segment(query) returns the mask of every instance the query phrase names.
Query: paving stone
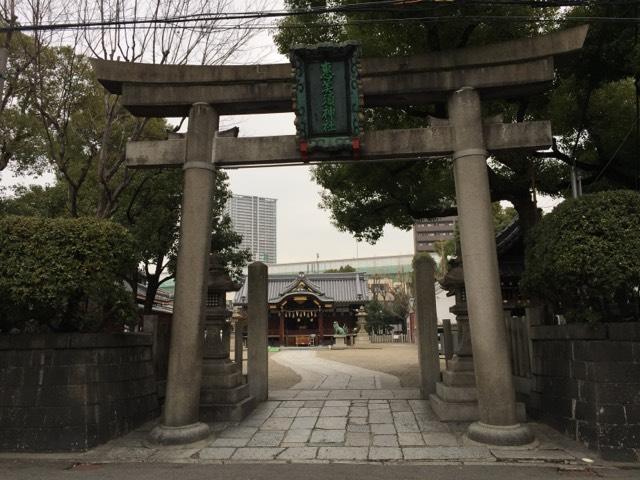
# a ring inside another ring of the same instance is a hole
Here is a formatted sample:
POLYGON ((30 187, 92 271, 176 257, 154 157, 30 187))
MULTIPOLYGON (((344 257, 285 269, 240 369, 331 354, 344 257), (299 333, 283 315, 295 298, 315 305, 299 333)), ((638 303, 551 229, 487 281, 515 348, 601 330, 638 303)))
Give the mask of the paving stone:
POLYGON ((412 410, 417 413, 431 410, 430 404, 428 400, 425 400, 421 399, 419 400, 409 400, 407 401, 412 410))
POLYGON ((308 401, 304 401, 304 407, 306 408, 313 407, 311 408, 319 407, 323 407, 324 405, 324 401, 320 400, 306 400, 308 401))
POLYGON ((212 447, 244 447, 249 442, 250 438, 217 438, 209 445, 212 447))
POLYGON ((459 444, 457 437, 453 434, 444 432, 439 432, 435 433, 424 433, 422 434, 424 441, 427 446, 458 446, 459 444))
POLYGON ((278 446, 283 439, 285 432, 283 431, 261 431, 256 433, 253 437, 249 442, 247 446, 252 447, 274 447, 278 446))
POLYGON ((547 462, 556 462, 575 461, 576 457, 562 450, 533 449, 529 450, 523 449, 513 450, 502 448, 490 448, 491 453, 500 461, 533 461, 538 462, 542 461, 547 462))
POLYGON ((369 401, 368 399, 368 404, 388 404, 388 400, 370 399, 369 401))
POLYGON ((281 431, 288 430, 291 426, 294 420, 293 418, 286 418, 280 417, 274 418, 273 417, 265 421, 261 427, 261 430, 276 430, 281 431))
POLYGON ((351 425, 368 425, 368 421, 366 417, 350 417, 348 420, 348 424, 351 425))
POLYGON ((361 390, 331 390, 326 399, 343 400, 352 400, 361 398, 361 390))
POLYGON ((203 460, 221 460, 228 459, 232 456, 236 449, 227 447, 225 448, 216 448, 213 447, 209 448, 204 448, 198 453, 198 457, 203 460))
POLYGON ((388 390, 362 390, 362 397, 370 399, 382 399, 389 400, 395 398, 392 392, 388 390))
POLYGON ((345 430, 317 430, 313 429, 311 436, 310 443, 314 444, 317 443, 340 443, 344 442, 345 438, 345 430))
POLYGON ((369 449, 369 460, 397 460, 403 458, 402 449, 395 447, 380 447, 374 446, 369 449))
POLYGON ((299 409, 296 415, 298 417, 316 417, 319 415, 321 408, 319 407, 304 407, 299 409))
POLYGON ((347 432, 345 442, 345 446, 369 446, 371 442, 370 434, 368 433, 347 432))
POLYGON ((371 410, 377 410, 390 411, 390 407, 389 404, 385 402, 386 403, 371 403, 368 405, 368 409, 371 410))
POLYGON ((368 408, 361 406, 357 407, 351 407, 348 414, 350 418, 353 417, 367 417, 368 415, 368 408))
POLYGON ((330 391, 328 390, 302 390, 294 397, 298 400, 320 400, 325 399, 329 395, 330 391))
POLYGON ((305 401, 301 400, 288 400, 290 401, 285 401, 281 402, 280 407, 293 408, 299 408, 304 406, 305 401))
POLYGON ((293 447, 289 448, 286 448, 283 452, 278 455, 277 459, 294 460, 304 460, 315 459, 317 454, 318 447, 293 447))
POLYGON ((261 403, 255 408, 254 412, 272 411, 276 408, 280 406, 282 402, 280 401, 267 400, 267 401, 261 403))
POLYGON ((315 427, 316 429, 337 430, 339 429, 346 430, 347 418, 343 417, 320 417, 316 423, 315 427))
POLYGON ((291 429, 287 431, 285 436, 283 442, 293 442, 304 443, 308 441, 311 434, 311 428, 306 429, 291 429))
POLYGON ((425 444, 423 437, 420 433, 398 433, 398 441, 401 446, 420 446, 425 444))
POLYGON ((389 424, 393 423, 393 418, 390 412, 386 411, 378 410, 369 410, 369 423, 373 424, 380 423, 389 423, 389 424))
POLYGON ((420 429, 412 412, 394 412, 393 415, 395 425, 398 432, 407 433, 413 433, 420 432, 420 429))
POLYGON ((367 435, 370 431, 370 427, 368 424, 362 425, 353 424, 349 424, 348 426, 347 424, 347 432, 360 433, 367 433, 367 435))
POLYGON ((308 446, 306 442, 289 442, 283 441, 280 445, 280 447, 285 448, 295 448, 304 447, 308 446))
POLYGON ((168 450, 163 448, 145 461, 154 462, 168 462, 176 460, 188 460, 192 459, 195 461, 199 458, 197 454, 203 449, 199 448, 194 448, 173 450, 168 450))
POLYGON ((220 433, 220 438, 238 438, 249 439, 259 430, 255 427, 232 427, 225 430, 220 433))
POLYGON ((364 399, 357 399, 351 401, 352 406, 367 406, 368 404, 368 400, 364 399))
POLYGON ((338 407, 323 407, 320 413, 320 417, 343 417, 347 416, 350 407, 340 406, 338 407))
POLYGON ((277 407, 272 414, 272 418, 282 417, 286 418, 295 417, 298 412, 299 408, 297 408, 277 407))
POLYGON ((239 425, 245 427, 260 427, 269 417, 269 415, 265 415, 261 414, 262 415, 251 415, 243 420, 239 425))
POLYGON ((410 406, 407 400, 391 400, 389 403, 390 407, 393 412, 410 412, 412 411, 410 406))
POLYGON ((293 400, 297 395, 297 391, 295 390, 277 390, 275 391, 269 391, 269 398, 273 399, 274 400, 293 400))
POLYGON ((233 453, 232 459, 243 460, 269 460, 273 459, 285 449, 281 448, 274 448, 258 447, 254 448, 250 447, 246 447, 242 448, 238 448, 234 454, 233 453))
POLYGON ((400 399, 412 400, 417 399, 422 399, 422 394, 419 388, 405 388, 403 389, 395 389, 391 391, 393 398, 400 399))
POLYGON ((402 449, 405 460, 476 460, 480 459, 487 460, 495 460, 488 448, 482 447, 403 447, 402 449))
POLYGON ((371 431, 372 433, 377 434, 381 434, 386 435, 391 434, 395 434, 396 432, 395 428, 393 424, 372 424, 370 425, 371 431))
POLYGON ((372 445, 376 446, 385 447, 398 447, 398 440, 396 435, 374 435, 372 445))
POLYGON ((327 400, 324 406, 327 407, 349 407, 352 403, 348 400, 327 400))
POLYGON ((317 459, 340 460, 367 460, 369 447, 320 447, 317 454, 317 459))
POLYGON ((310 429, 314 427, 317 421, 317 417, 296 417, 290 427, 292 429, 310 429))
POLYGON ((448 425, 442 422, 436 421, 423 421, 419 418, 416 418, 420 431, 425 432, 450 432, 450 429, 448 425))

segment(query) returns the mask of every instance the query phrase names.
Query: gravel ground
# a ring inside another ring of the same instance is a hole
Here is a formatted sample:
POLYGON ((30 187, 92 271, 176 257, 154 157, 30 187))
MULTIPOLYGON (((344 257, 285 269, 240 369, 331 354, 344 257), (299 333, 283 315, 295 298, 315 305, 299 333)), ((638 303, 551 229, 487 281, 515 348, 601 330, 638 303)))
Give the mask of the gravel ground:
POLYGON ((418 357, 417 348, 415 344, 377 344, 375 349, 318 350, 316 354, 318 357, 394 375, 400 379, 402 387, 419 387, 418 357))

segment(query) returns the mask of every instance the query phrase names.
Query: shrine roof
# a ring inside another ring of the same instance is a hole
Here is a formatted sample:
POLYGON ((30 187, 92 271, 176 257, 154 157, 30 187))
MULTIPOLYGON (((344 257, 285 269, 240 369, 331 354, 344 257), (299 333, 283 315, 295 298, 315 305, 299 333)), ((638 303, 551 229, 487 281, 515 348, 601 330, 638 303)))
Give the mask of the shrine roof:
MULTIPOLYGON (((369 292, 367 284, 367 275, 363 272, 347 272, 343 273, 281 274, 269 275, 268 292, 269 303, 277 303, 287 296, 293 294, 311 294, 324 302, 339 304, 365 304, 369 299, 369 292)), ((247 281, 246 277, 241 287, 234 297, 234 305, 247 306, 247 281)))

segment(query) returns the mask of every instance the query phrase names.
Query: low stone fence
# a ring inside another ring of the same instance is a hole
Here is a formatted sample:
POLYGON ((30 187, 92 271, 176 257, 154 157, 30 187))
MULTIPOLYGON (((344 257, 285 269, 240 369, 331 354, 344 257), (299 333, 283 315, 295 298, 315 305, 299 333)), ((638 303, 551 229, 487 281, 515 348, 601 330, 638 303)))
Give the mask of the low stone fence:
POLYGON ((121 435, 159 415, 152 355, 152 336, 140 334, 58 334, 26 335, 0 335, 0 451, 83 451, 121 435))
POLYGON ((534 380, 528 403, 529 409, 561 431, 591 448, 599 451, 603 458, 614 460, 637 460, 635 450, 640 452, 640 323, 609 323, 605 324, 576 324, 560 326, 531 326, 530 331, 533 357, 532 370, 534 380))

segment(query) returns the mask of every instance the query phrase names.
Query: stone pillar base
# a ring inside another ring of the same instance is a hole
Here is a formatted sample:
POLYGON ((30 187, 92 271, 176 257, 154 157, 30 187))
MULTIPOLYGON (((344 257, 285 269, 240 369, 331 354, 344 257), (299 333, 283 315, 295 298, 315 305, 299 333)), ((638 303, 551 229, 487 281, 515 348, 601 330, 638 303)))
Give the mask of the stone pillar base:
POLYGON ((164 445, 179 445, 193 443, 207 438, 210 434, 210 430, 207 424, 199 422, 193 424, 177 427, 173 427, 160 424, 153 429, 150 433, 150 437, 153 442, 164 445))
POLYGON ((250 388, 239 366, 228 359, 220 360, 206 359, 203 368, 203 378, 200 399, 200 418, 206 421, 229 421, 238 422, 242 420, 255 408, 256 402, 250 394, 250 388))
MULTIPOLYGON (((447 368, 442 375, 443 381, 436 384, 436 393, 429 396, 430 404, 440 421, 465 422, 472 422, 480 419, 476 383, 472 357, 462 357, 456 356, 447 364, 447 368)), ((523 403, 517 402, 516 407, 518 421, 526 422, 526 411, 523 403)))
POLYGON ((467 433, 467 437, 471 440, 479 443, 498 446, 524 446, 535 442, 535 438, 528 425, 519 424, 504 426, 489 425, 481 422, 475 422, 469 426, 467 433))

